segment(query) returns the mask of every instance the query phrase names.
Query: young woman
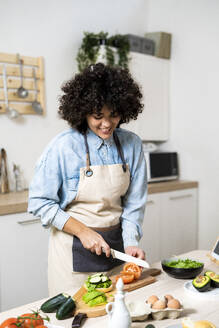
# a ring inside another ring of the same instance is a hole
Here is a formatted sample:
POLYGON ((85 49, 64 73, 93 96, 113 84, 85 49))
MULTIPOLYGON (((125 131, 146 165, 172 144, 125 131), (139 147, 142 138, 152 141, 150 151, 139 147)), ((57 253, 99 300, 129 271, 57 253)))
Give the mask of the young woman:
POLYGON ((117 271, 122 262, 112 258, 110 254, 110 247, 142 259, 146 258, 144 251, 137 246, 142 234, 141 226, 143 221, 147 188, 145 162, 140 138, 132 132, 119 128, 120 124, 136 119, 143 106, 141 102, 142 95, 137 84, 135 83, 127 70, 110 67, 99 63, 89 67, 66 83, 62 88, 63 94, 60 99, 59 115, 68 122, 71 128, 55 137, 47 147, 37 163, 33 180, 30 187, 28 211, 41 218, 43 227, 51 227, 49 247, 48 270, 49 294, 52 295, 69 290, 77 290, 82 285, 89 274, 96 272, 105 272, 111 274, 117 271))

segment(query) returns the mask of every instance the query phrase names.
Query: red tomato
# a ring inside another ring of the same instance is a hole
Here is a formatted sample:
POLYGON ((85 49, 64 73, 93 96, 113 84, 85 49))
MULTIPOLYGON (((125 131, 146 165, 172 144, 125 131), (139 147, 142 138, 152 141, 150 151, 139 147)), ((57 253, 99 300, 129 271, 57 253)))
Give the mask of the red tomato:
POLYGON ((131 283, 134 279, 134 274, 129 273, 127 274, 123 272, 123 273, 120 274, 116 276, 116 280, 117 282, 119 278, 122 278, 124 284, 126 284, 131 283))
POLYGON ((7 319, 1 323, 0 328, 16 328, 17 318, 13 318, 13 317, 7 319))
POLYGON ((41 325, 44 325, 44 322, 42 318, 39 314, 38 312, 32 312, 34 313, 30 313, 22 314, 22 315, 18 317, 18 322, 22 323, 22 328, 34 328, 41 325))
POLYGON ((40 326, 36 326, 36 328, 49 328, 47 326, 43 325, 38 325, 40 326))
POLYGON ((141 275, 142 270, 143 269, 139 267, 139 266, 134 263, 133 263, 129 262, 131 263, 126 263, 123 268, 123 272, 130 272, 134 274, 134 278, 137 279, 139 279, 141 275))

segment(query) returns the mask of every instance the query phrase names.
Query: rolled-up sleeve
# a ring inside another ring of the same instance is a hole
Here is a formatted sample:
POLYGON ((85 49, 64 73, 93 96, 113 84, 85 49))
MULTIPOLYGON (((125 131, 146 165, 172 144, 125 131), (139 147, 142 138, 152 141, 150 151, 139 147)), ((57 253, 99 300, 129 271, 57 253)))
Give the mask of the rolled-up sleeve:
POLYGON ((35 173, 29 189, 28 212, 32 213, 35 216, 40 218, 43 226, 46 228, 50 227, 52 225, 56 227, 57 229, 62 230, 64 225, 69 218, 69 214, 64 211, 60 206, 60 201, 59 190, 62 183, 61 171, 59 163, 58 153, 50 151, 43 155, 37 164, 35 169, 35 173))
POLYGON ((131 246, 138 246, 139 241, 142 236, 142 226, 147 196, 147 181, 146 164, 142 147, 142 143, 138 136, 134 146, 133 160, 133 164, 130 171, 131 175, 130 180, 130 184, 128 190, 126 194, 122 200, 123 204, 122 223, 123 237, 124 247, 131 246))

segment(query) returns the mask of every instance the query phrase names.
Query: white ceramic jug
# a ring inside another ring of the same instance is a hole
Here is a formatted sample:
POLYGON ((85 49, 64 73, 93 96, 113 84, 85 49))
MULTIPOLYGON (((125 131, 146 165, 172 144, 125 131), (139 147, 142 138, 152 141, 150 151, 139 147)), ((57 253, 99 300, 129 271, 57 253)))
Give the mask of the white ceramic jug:
POLYGON ((111 302, 106 305, 106 311, 108 314, 108 328, 130 328, 131 326, 131 317, 124 300, 125 294, 123 291, 124 284, 121 278, 120 277, 116 285, 117 291, 114 302, 111 302))

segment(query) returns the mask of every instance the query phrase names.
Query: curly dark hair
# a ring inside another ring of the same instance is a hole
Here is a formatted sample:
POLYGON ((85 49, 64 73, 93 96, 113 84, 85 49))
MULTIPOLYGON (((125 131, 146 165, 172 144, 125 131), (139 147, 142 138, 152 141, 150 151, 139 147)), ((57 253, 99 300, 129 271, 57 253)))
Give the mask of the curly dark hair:
POLYGON ((107 66, 101 63, 88 66, 82 73, 77 74, 70 80, 65 83, 61 88, 64 93, 59 99, 60 103, 58 113, 62 119, 66 120, 70 125, 71 127, 76 128, 80 133, 85 133, 87 129, 87 124, 86 115, 94 113, 99 113, 104 105, 111 109, 113 114, 119 114, 121 117, 119 124, 123 123, 127 123, 132 119, 137 119, 138 114, 142 112, 143 104, 141 103, 142 95, 139 87, 130 74, 128 70, 116 67, 107 66))

